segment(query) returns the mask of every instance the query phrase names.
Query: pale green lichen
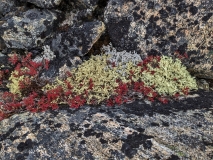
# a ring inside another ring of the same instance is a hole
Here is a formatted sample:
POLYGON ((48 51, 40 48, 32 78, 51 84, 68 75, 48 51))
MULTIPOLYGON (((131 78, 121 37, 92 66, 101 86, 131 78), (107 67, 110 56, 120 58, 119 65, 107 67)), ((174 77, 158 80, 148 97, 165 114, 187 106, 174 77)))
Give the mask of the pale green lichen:
MULTIPOLYGON (((112 68, 112 69, 107 66, 107 62, 108 56, 104 55, 100 56, 93 56, 87 61, 86 61, 76 68, 72 69, 71 72, 72 76, 67 78, 66 81, 70 83, 73 88, 72 87, 72 92, 73 92, 77 95, 81 95, 85 93, 86 90, 88 92, 87 103, 90 104, 91 100, 95 99, 98 103, 109 98, 112 95, 116 93, 114 91, 118 84, 116 81, 117 79, 121 77, 121 76, 117 71, 117 67, 112 68), (92 79, 94 85, 92 89, 88 89, 89 85, 90 79, 92 79)), ((54 88, 60 85, 64 90, 66 93, 67 89, 66 84, 61 80, 58 77, 53 85, 46 85, 42 90, 46 90, 54 88)), ((124 76, 122 79, 126 80, 125 79, 124 76)))
MULTIPOLYGON (((50 85, 50 83, 43 87, 43 92, 45 93, 49 90, 61 86, 64 92, 70 91, 69 90, 66 83, 68 83, 72 86, 71 93, 68 97, 68 99, 72 99, 76 95, 82 95, 85 99, 87 104, 91 104, 94 99, 98 103, 108 99, 112 96, 118 94, 114 91, 119 84, 115 80, 120 80, 124 83, 142 81, 146 87, 150 87, 160 95, 163 96, 171 96, 175 94, 175 93, 184 94, 183 91, 186 87, 190 90, 197 89, 196 79, 192 77, 187 70, 181 63, 181 61, 177 59, 175 60, 170 57, 166 56, 161 56, 159 63, 156 58, 152 63, 156 63, 158 67, 156 65, 148 64, 147 66, 148 68, 142 72, 141 67, 137 65, 138 60, 136 61, 131 61, 131 59, 119 61, 121 60, 117 59, 115 64, 117 65, 113 66, 107 61, 115 62, 109 53, 103 55, 92 56, 89 60, 84 62, 76 68, 70 70, 72 76, 65 77, 65 79, 58 77, 50 85), (93 84, 91 89, 90 86, 91 80, 93 84)), ((21 96, 21 89, 19 83, 25 79, 25 76, 18 76, 18 71, 13 71, 9 79, 10 83, 6 86, 10 89, 10 92, 21 96)), ((63 101, 59 101, 59 103, 67 103, 63 101)), ((131 56, 128 54, 127 58, 131 56)))
MULTIPOLYGON (((175 94, 175 93, 184 94, 183 91, 186 87, 190 90, 197 89, 197 86, 195 78, 193 78, 182 64, 180 60, 174 60, 170 57, 166 56, 162 56, 160 61, 154 63, 158 63, 158 67, 154 67, 148 63, 148 69, 142 72, 141 71, 141 66, 137 66, 137 64, 130 61, 125 63, 119 64, 118 62, 118 66, 113 67, 109 67, 108 61, 110 57, 109 55, 97 56, 92 56, 90 60, 86 61, 80 65, 76 68, 72 69, 71 72, 72 76, 67 78, 66 81, 70 83, 72 87, 72 94, 79 95, 84 95, 88 105, 92 100, 96 100, 97 104, 105 100, 109 99, 109 96, 116 95, 115 88, 119 85, 115 80, 119 79, 124 83, 132 82, 129 78, 131 74, 130 71, 135 72, 132 76, 132 81, 137 82, 138 81, 143 81, 146 87, 150 87, 154 89, 159 95, 164 96, 171 96, 175 94), (94 85, 92 89, 89 89, 89 82, 91 78, 94 85), (87 91, 88 95, 85 95, 85 91, 87 91), (153 75, 151 72, 152 70, 154 73, 153 75), (123 67, 125 64, 125 68, 123 67), (123 73, 125 73, 123 77, 123 73)), ((42 90, 46 91, 50 89, 56 88, 57 86, 61 86, 65 92, 68 91, 67 87, 64 81, 60 80, 60 78, 57 78, 53 85, 47 84, 42 90)), ((72 95, 69 96, 72 98, 72 95)))
POLYGON ((21 93, 21 92, 19 84, 21 80, 22 81, 23 81, 25 77, 24 75, 20 76, 17 74, 20 72, 16 71, 13 71, 11 74, 11 76, 9 78, 10 83, 7 84, 8 89, 9 87, 10 92, 19 96, 23 95, 21 93))
POLYGON ((149 63, 148 66, 148 70, 150 71, 143 71, 141 74, 140 69, 140 67, 134 65, 130 62, 129 61, 128 66, 126 71, 128 74, 130 69, 134 71, 133 81, 142 81, 144 82, 146 86, 153 86, 154 84, 154 88, 160 95, 164 96, 169 95, 173 95, 178 92, 183 95, 183 92, 182 92, 184 88, 189 88, 189 90, 196 89, 197 89, 197 84, 195 78, 191 77, 190 73, 187 71, 186 67, 182 65, 180 60, 178 59, 174 60, 170 57, 166 56, 161 56, 161 60, 157 63, 159 63, 159 67, 152 67, 149 63), (152 70, 154 73, 153 75, 151 72, 152 70))

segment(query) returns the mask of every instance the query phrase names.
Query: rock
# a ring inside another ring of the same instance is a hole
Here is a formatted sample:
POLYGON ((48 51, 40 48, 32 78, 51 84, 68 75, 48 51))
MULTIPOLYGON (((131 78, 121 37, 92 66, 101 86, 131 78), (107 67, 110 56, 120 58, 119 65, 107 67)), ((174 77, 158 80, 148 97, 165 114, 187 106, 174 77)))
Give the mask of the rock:
POLYGON ((6 46, 2 38, 0 36, 0 51, 6 48, 6 46))
POLYGON ((0 0, 0 15, 4 15, 12 11, 13 11, 13 10, 15 6, 15 1, 11 0, 0 0))
POLYGON ((144 57, 151 55, 174 55, 176 52, 178 57, 183 56, 187 53, 189 58, 183 61, 186 66, 197 76, 213 79, 213 64, 211 55, 213 48, 212 40, 213 22, 211 3, 213 1, 205 2, 201 0, 195 2, 197 3, 192 3, 188 0, 178 1, 166 0, 168 1, 160 0, 155 2, 153 1, 144 1, 136 0, 132 1, 118 0, 110 0, 106 8, 105 7, 104 19, 111 41, 114 47, 119 50, 125 50, 130 51, 135 50, 144 57))
POLYGON ((52 39, 48 40, 47 40, 46 44, 50 46, 51 50, 57 55, 59 55, 59 57, 66 57, 66 59, 69 57, 79 56, 83 56, 84 55, 89 51, 92 46, 99 38, 103 33, 105 31, 105 27, 103 22, 97 21, 93 21, 95 22, 85 22, 83 25, 79 26, 74 26, 70 28, 67 28, 67 31, 56 34, 52 39))
POLYGON ((37 6, 41 8, 46 8, 47 9, 56 7, 60 4, 62 0, 21 0, 21 2, 25 2, 26 3, 27 2, 32 3, 37 6))
POLYGON ((84 0, 82 1, 78 0, 75 0, 71 1, 62 1, 62 2, 59 9, 63 11, 66 10, 66 18, 65 22, 63 22, 62 26, 65 24, 73 25, 74 22, 75 26, 77 24, 79 25, 85 23, 83 22, 87 22, 97 20, 103 21, 103 18, 99 18, 99 16, 103 16, 103 10, 107 3, 107 1, 103 0, 84 0))
POLYGON ((56 56, 55 60, 54 60, 50 62, 49 69, 43 73, 43 77, 48 78, 54 78, 59 75, 59 71, 66 66, 72 67, 76 67, 77 65, 82 63, 82 60, 92 47, 94 43, 98 40, 103 33, 104 33, 105 29, 104 23, 100 21, 95 21, 91 22, 85 22, 83 25, 70 27, 68 25, 62 30, 58 30, 59 32, 53 38, 49 39, 45 42, 45 46, 49 47, 49 50, 55 54, 56 56))
POLYGON ((89 9, 93 11, 94 11, 97 6, 98 6, 99 0, 76 0, 68 1, 70 0, 66 0, 62 2, 62 7, 63 5, 66 9, 66 5, 68 8, 68 6, 72 8, 72 10, 80 10, 89 9))
POLYGON ((50 37, 53 33, 59 22, 60 19, 61 21, 60 13, 56 11, 45 10, 35 9, 31 9, 18 16, 14 16, 8 20, 0 26, 0 35, 8 48, 30 49, 42 45, 46 38, 50 37))
POLYGON ((15 159, 47 159, 51 157, 51 159, 68 160, 72 157, 72 159, 191 159, 213 159, 213 117, 211 103, 212 105, 213 92, 197 92, 195 98, 188 98, 184 100, 174 102, 164 105, 158 103, 154 103, 150 105, 140 101, 120 106, 109 107, 101 106, 95 107, 89 106, 85 106, 79 109, 71 109, 67 106, 61 106, 59 110, 39 113, 24 113, 16 114, 0 122, 0 156, 2 160, 15 159))

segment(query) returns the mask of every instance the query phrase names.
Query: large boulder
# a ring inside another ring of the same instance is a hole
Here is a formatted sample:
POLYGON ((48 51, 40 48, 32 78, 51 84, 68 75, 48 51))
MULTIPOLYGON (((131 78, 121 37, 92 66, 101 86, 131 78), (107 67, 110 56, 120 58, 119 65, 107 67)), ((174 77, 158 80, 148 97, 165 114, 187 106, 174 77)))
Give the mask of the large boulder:
POLYGON ((110 38, 114 47, 119 50, 126 50, 128 51, 135 50, 144 57, 148 55, 173 55, 174 53, 179 56, 184 56, 186 52, 189 58, 184 62, 196 76, 201 77, 209 78, 213 79, 213 69, 212 54, 213 46, 212 42, 213 20, 213 16, 211 5, 212 1, 204 2, 200 0, 193 3, 187 0, 178 0, 174 1, 170 0, 161 0, 157 2, 153 1, 147 1, 135 0, 131 1, 119 0, 110 0, 106 8, 105 7, 104 19, 110 38))
POLYGON ((54 31, 58 25, 59 21, 60 19, 61 21, 60 13, 56 11, 45 10, 35 9, 29 9, 29 10, 21 14, 8 19, 7 20, 7 21, 0 26, 0 35, 8 48, 12 48, 27 49, 36 47, 41 46, 44 41, 49 37, 53 35, 54 31))

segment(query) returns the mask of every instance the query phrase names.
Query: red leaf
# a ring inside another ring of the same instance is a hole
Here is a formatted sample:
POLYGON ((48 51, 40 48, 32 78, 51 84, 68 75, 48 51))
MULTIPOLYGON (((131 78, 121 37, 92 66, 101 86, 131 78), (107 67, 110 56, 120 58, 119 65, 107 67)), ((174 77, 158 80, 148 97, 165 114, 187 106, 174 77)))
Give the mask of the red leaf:
POLYGON ((158 98, 158 99, 161 103, 166 104, 168 103, 168 99, 164 98, 158 98))
POLYGON ((116 96, 115 99, 115 103, 119 105, 121 105, 123 103, 122 98, 121 96, 116 96))
POLYGON ((112 106, 114 105, 113 99, 109 98, 111 99, 108 99, 106 102, 108 103, 106 105, 111 107, 112 106))
POLYGON ((14 65, 18 62, 19 59, 17 54, 14 54, 7 60, 14 65))
POLYGON ((45 59, 45 63, 44 67, 47 71, 49 67, 49 60, 45 59))

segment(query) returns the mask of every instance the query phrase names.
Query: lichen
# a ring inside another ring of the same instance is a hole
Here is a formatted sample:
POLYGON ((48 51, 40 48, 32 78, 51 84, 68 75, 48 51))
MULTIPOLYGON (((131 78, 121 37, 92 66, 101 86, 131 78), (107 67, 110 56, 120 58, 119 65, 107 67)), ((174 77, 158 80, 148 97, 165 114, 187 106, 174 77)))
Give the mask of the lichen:
POLYGON ((197 89, 197 84, 195 78, 193 78, 187 70, 185 66, 182 65, 180 60, 176 59, 177 60, 173 60, 171 57, 165 56, 161 56, 161 58, 159 62, 155 62, 158 64, 158 67, 153 67, 152 65, 148 64, 148 69, 142 72, 141 73, 141 68, 142 67, 133 65, 130 61, 128 64, 128 67, 126 71, 128 74, 130 69, 134 71, 133 82, 139 81, 143 81, 144 82, 146 86, 154 86, 154 88, 157 92, 160 95, 164 96, 169 95, 169 96, 173 95, 178 92, 179 94, 183 94, 183 89, 187 88, 191 90, 193 89, 197 89))
POLYGON ((19 87, 20 81, 23 81, 25 77, 24 75, 20 76, 19 75, 18 70, 17 72, 16 70, 12 72, 10 77, 9 78, 10 83, 7 84, 8 89, 9 87, 10 92, 19 96, 20 98, 22 94, 21 95, 20 85, 19 87))
MULTIPOLYGON (((100 56, 93 56, 87 61, 86 61, 76 68, 75 68, 70 71, 72 76, 68 77, 66 80, 66 82, 70 83, 72 87, 72 92, 77 95, 84 95, 84 98, 87 98, 87 102, 89 105, 92 100, 96 100, 99 103, 104 100, 108 99, 112 94, 115 94, 114 90, 118 85, 119 84, 115 82, 121 75, 117 72, 117 68, 112 68, 112 69, 107 66, 107 62, 108 56, 104 55, 100 56), (93 86, 92 89, 89 89, 89 84, 92 79, 93 86), (85 91, 87 92, 87 96, 85 95, 85 91)), ((49 84, 44 87, 43 90, 45 90, 57 87, 59 84, 63 88, 66 93, 67 89, 65 82, 57 78, 53 85, 49 85, 49 84)))

